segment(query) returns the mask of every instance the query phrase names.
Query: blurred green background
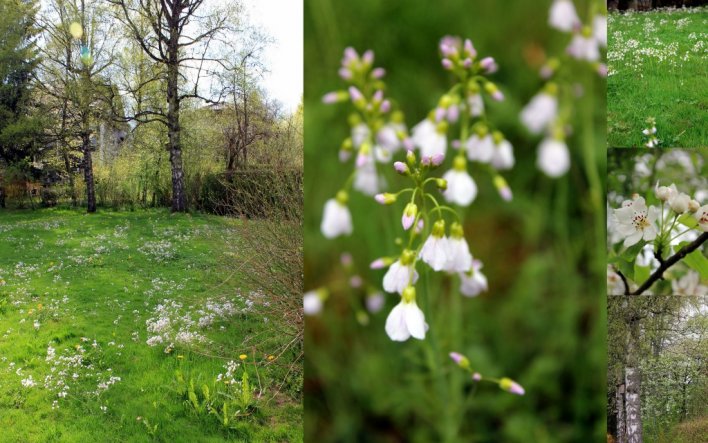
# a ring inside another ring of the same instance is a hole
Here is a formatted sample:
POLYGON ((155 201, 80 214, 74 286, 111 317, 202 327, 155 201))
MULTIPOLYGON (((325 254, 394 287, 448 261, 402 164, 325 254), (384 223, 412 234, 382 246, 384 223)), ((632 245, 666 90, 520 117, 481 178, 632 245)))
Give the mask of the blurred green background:
MULTIPOLYGON (((478 198, 465 212, 467 237, 473 254, 484 262, 490 289, 478 298, 461 300, 464 334, 462 349, 476 370, 491 376, 510 376, 527 388, 525 397, 512 396, 489 384, 482 384, 470 399, 459 440, 470 442, 583 442, 604 440, 606 359, 604 202, 592 202, 586 173, 591 169, 605 178, 605 83, 586 68, 575 67, 568 79, 581 85, 586 93, 578 99, 572 135, 568 140, 573 164, 567 176, 555 181, 544 177, 535 167, 538 138, 528 134, 519 121, 519 111, 543 85, 537 73, 548 53, 562 53, 569 37, 547 28, 549 1, 356 1, 306 0, 305 5, 305 290, 326 286, 333 290, 320 316, 306 319, 305 431, 307 441, 421 441, 440 441, 434 425, 445 412, 445 398, 437 398, 426 380, 420 342, 393 343, 384 332, 385 318, 399 297, 387 294, 385 309, 363 321, 364 291, 349 289, 346 282, 350 275, 338 264, 341 252, 351 252, 358 274, 371 286, 380 288, 384 272, 368 270, 370 260, 399 251, 392 240, 400 231, 401 206, 381 207, 370 198, 355 192, 349 195, 355 234, 329 242, 319 233, 323 204, 339 190, 353 166, 339 164, 337 153, 342 140, 348 136, 348 105, 321 105, 322 94, 345 86, 336 74, 345 46, 376 51, 375 65, 386 68, 387 93, 405 112, 409 128, 425 117, 452 82, 440 65, 438 42, 446 33, 471 38, 481 57, 494 56, 501 70, 490 77, 506 95, 505 102, 488 106, 490 118, 514 145, 517 165, 505 175, 514 192, 514 201, 505 204, 498 196, 489 177, 471 168, 480 190, 478 198)), ((450 303, 448 278, 436 278, 431 287, 441 289, 434 303, 450 303)), ((443 330, 442 344, 437 357, 445 371, 457 370, 448 358, 443 330)), ((588 2, 575 2, 581 17, 586 20, 588 2)), ((388 174, 388 183, 397 188, 401 178, 388 174)), ((443 323, 426 309, 432 326, 443 323)), ((593 189, 596 196, 605 196, 604 189, 593 189)))

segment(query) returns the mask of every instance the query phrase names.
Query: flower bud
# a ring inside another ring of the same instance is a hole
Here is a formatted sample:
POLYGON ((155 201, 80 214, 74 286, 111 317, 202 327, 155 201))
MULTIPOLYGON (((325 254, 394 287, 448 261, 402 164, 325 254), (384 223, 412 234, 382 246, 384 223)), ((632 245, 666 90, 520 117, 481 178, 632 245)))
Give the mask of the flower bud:
POLYGON ((394 169, 400 174, 405 175, 409 175, 410 171, 409 167, 404 163, 399 161, 395 161, 397 162, 394 162, 394 169))
POLYGON ((469 369, 470 364, 468 358, 463 355, 459 353, 455 352, 450 352, 449 356, 458 366, 464 369, 469 369))
POLYGON ((671 196, 671 192, 672 194, 671 188, 670 188, 666 186, 658 186, 658 181, 657 184, 655 188, 655 196, 662 201, 667 201, 671 196))
POLYGON ((447 189, 447 182, 445 179, 439 178, 435 180, 436 186, 442 191, 443 191, 447 189))
POLYGON ((370 269, 382 269, 391 265, 394 261, 390 258, 386 257, 382 257, 375 260, 370 264, 370 269))
POLYGON ((385 205, 389 205, 395 203, 396 199, 397 198, 395 194, 389 193, 380 193, 376 195, 375 196, 375 200, 379 203, 385 205))
POLYGON ((692 199, 692 200, 689 201, 688 210, 693 213, 697 212, 700 207, 700 203, 697 201, 692 199))
POLYGON ((478 382, 482 380, 482 376, 480 373, 476 372, 472 374, 472 380, 476 382, 478 382))
POLYGON ((678 194, 669 199, 669 204, 672 210, 678 214, 684 214, 688 209, 690 201, 690 197, 687 194, 681 193, 678 194))
POLYGON ((524 395, 525 391, 523 387, 516 382, 510 379, 505 377, 500 380, 499 384, 500 388, 504 390, 513 394, 520 395, 524 395))
POLYGON ((414 166, 416 162, 416 158, 415 154, 413 150, 408 150, 406 154, 406 160, 410 168, 414 166))
POLYGON ((511 201, 513 197, 512 191, 506 181, 500 174, 494 177, 493 181, 496 188, 501 197, 506 201, 511 201))
POLYGON ((417 215, 418 211, 417 204, 410 202, 412 203, 408 203, 403 212, 402 221, 402 225, 404 230, 408 230, 413 224, 417 215))

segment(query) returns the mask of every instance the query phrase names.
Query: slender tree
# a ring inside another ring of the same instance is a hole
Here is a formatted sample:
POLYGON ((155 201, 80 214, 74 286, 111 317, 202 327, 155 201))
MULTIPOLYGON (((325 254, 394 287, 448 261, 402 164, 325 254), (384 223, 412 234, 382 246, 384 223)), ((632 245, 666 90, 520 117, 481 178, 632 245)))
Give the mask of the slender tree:
POLYGON ((165 85, 166 108, 144 109, 131 117, 137 121, 159 121, 167 125, 167 148, 169 152, 172 175, 172 212, 182 212, 187 209, 184 187, 180 116, 180 111, 185 100, 198 99, 211 103, 220 103, 224 93, 213 88, 217 82, 209 81, 223 65, 224 56, 217 48, 229 46, 237 31, 237 20, 240 8, 236 2, 215 4, 207 15, 202 14, 207 8, 203 7, 205 0, 108 0, 118 8, 117 16, 123 23, 133 39, 147 56, 162 67, 160 75, 164 75, 165 85))
POLYGON ((112 87, 107 79, 107 73, 115 58, 113 51, 115 40, 111 28, 107 23, 108 11, 103 4, 92 2, 87 6, 86 0, 50 0, 46 14, 41 21, 46 43, 42 52, 43 60, 37 81, 37 85, 59 123, 51 135, 62 157, 69 176, 72 182, 73 166, 71 159, 72 141, 77 140, 82 157, 82 166, 86 188, 87 212, 96 212, 96 203, 92 153, 96 149, 95 132, 100 120, 108 118, 105 103, 111 95, 112 87))

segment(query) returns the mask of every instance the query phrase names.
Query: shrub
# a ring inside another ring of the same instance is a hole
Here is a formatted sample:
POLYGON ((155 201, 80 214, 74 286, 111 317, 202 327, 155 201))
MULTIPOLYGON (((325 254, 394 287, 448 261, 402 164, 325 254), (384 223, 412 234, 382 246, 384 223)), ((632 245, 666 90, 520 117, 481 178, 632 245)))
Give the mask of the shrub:
POLYGON ((302 213, 303 198, 302 189, 302 171, 295 169, 249 169, 229 172, 222 174, 210 174, 204 177, 199 203, 200 209, 220 215, 232 215, 250 218, 282 217, 291 220, 300 218, 302 213))

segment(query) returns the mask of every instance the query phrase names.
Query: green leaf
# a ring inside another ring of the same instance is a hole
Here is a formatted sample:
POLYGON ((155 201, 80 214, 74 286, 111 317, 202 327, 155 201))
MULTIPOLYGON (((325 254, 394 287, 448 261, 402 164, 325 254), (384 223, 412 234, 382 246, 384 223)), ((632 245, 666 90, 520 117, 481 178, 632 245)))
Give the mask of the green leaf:
POLYGON ((633 264, 628 262, 624 260, 618 260, 616 264, 617 269, 625 276, 628 280, 635 281, 634 274, 634 269, 633 264))
POLYGON ((695 250, 689 254, 684 258, 684 262, 691 268, 700 273, 700 275, 702 280, 708 280, 708 260, 703 254, 701 250, 695 250))
POLYGON ((688 228, 693 229, 698 227, 698 223, 695 217, 690 213, 685 213, 678 218, 678 222, 688 228))
POLYGON ((641 266, 636 263, 634 265, 634 279, 633 279, 636 283, 640 284, 644 282, 649 278, 651 271, 649 266, 641 266))
POLYGON ((633 262, 639 253, 645 245, 645 241, 641 241, 636 244, 631 246, 621 253, 620 256, 623 259, 628 262, 633 262))

